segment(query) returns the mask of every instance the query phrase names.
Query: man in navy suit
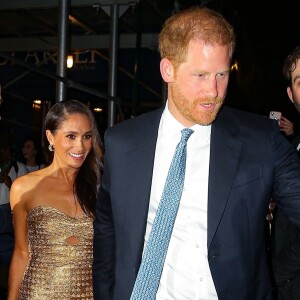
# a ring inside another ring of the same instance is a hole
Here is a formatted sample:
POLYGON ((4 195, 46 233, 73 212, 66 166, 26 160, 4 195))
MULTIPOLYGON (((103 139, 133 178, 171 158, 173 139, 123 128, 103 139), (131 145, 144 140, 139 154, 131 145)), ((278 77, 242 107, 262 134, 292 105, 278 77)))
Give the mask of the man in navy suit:
POLYGON ((159 36, 159 44, 161 57, 160 68, 162 77, 168 86, 168 97, 165 107, 123 122, 107 130, 105 136, 105 156, 103 180, 97 204, 94 226, 94 258, 93 267, 94 299, 99 300, 129 300, 141 262, 144 247, 147 243, 173 154, 183 128, 190 128, 194 131, 187 143, 187 153, 184 189, 155 299, 173 300, 193 299, 260 300, 273 299, 265 246, 265 222, 269 201, 272 196, 277 199, 277 205, 282 208, 294 223, 300 226, 300 162, 293 148, 280 132, 277 122, 262 116, 240 111, 223 105, 229 80, 230 66, 235 44, 234 28, 218 13, 206 8, 192 8, 178 13, 167 20, 159 36))

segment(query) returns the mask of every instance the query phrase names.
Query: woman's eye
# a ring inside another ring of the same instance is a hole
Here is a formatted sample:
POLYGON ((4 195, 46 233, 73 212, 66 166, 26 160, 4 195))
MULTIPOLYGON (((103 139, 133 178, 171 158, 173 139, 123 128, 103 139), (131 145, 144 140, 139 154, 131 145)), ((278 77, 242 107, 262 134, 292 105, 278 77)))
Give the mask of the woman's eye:
POLYGON ((92 137, 92 135, 90 134, 88 134, 84 136, 84 139, 91 139, 92 137))
POLYGON ((71 139, 75 139, 75 136, 71 134, 66 136, 68 137, 67 138, 71 139))

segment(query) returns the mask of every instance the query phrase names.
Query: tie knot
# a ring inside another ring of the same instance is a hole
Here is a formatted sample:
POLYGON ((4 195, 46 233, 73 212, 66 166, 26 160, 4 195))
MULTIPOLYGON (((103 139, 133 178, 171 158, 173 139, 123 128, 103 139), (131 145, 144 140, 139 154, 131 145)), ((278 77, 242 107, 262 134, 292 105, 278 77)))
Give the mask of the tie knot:
POLYGON ((186 143, 191 135, 194 131, 193 130, 188 128, 185 128, 181 130, 182 135, 181 140, 181 141, 186 143))

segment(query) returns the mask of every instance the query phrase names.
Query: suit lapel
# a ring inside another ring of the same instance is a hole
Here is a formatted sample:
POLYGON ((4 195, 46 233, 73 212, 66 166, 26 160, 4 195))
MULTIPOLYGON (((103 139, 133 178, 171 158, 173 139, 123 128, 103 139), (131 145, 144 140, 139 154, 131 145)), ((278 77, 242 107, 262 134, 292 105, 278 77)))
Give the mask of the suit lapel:
POLYGON ((143 130, 143 135, 139 134, 133 139, 132 148, 126 152, 126 168, 131 171, 125 179, 127 194, 123 196, 127 199, 125 211, 124 217, 127 218, 124 220, 126 227, 130 229, 129 238, 134 264, 138 265, 140 261, 143 249, 145 231, 146 227, 151 188, 153 168, 156 144, 159 123, 160 121, 162 110, 159 110, 155 117, 155 120, 151 119, 151 122, 143 130))
POLYGON ((225 125, 225 121, 218 117, 212 126, 211 141, 211 149, 210 160, 209 177, 208 200, 208 237, 207 244, 209 249, 209 247, 217 229, 226 206, 231 188, 238 165, 242 147, 242 143, 236 136, 238 129, 228 124, 225 125), (229 131, 224 131, 224 128, 229 128, 229 131))

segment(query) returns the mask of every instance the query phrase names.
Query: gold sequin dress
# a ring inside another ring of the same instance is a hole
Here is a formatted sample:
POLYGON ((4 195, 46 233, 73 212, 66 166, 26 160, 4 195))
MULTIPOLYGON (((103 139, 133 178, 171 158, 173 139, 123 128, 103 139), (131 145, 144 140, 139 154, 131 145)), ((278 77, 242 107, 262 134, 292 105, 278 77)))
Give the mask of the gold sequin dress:
POLYGON ((27 215, 28 229, 28 234, 30 250, 30 259, 23 278, 19 292, 19 300, 89 300, 93 299, 92 282, 92 244, 93 234, 92 219, 86 215, 75 218, 69 216, 54 208, 43 206, 34 207, 27 215), (77 238, 78 243, 74 244, 68 243, 68 239, 72 236, 77 238))

